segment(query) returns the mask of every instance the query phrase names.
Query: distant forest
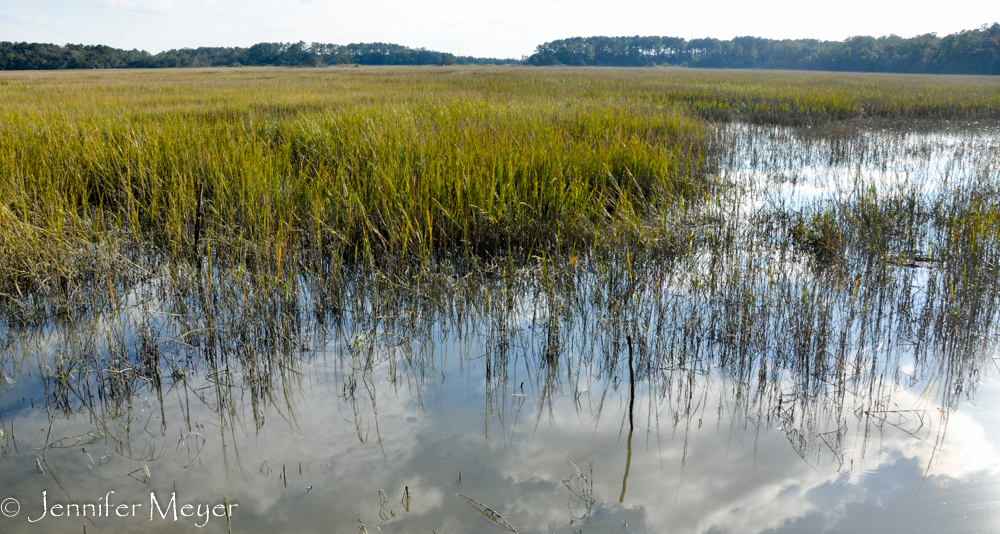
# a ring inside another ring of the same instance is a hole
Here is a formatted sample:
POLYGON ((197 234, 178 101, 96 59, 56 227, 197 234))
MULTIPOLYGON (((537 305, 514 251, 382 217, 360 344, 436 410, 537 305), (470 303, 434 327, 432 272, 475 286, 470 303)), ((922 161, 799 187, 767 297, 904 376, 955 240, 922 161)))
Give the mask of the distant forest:
POLYGON ((629 66, 679 65, 688 67, 779 69, 906 73, 1000 74, 1000 24, 994 23, 979 28, 939 37, 932 33, 906 39, 893 35, 876 38, 863 36, 849 38, 844 41, 824 41, 808 39, 778 40, 750 37, 738 37, 728 41, 709 38, 689 40, 671 37, 597 37, 564 39, 541 44, 525 62, 534 65, 629 66))
POLYGON ((308 66, 313 67, 344 64, 381 65, 435 65, 520 63, 520 60, 469 57, 386 43, 358 43, 346 45, 315 43, 259 43, 249 47, 207 47, 176 49, 154 54, 137 50, 124 50, 102 45, 66 45, 0 42, 0 70, 32 70, 114 68, 149 68, 239 66, 308 66))
POLYGON ((665 65, 711 68, 738 68, 953 74, 1000 74, 1000 24, 994 24, 941 37, 929 34, 908 38, 891 35, 876 38, 861 36, 839 41, 823 41, 810 39, 784 40, 745 37, 723 40, 710 38, 689 40, 673 37, 579 37, 548 42, 538 46, 534 54, 519 59, 478 58, 384 43, 359 43, 344 45, 313 43, 261 43, 248 47, 208 47, 176 49, 154 54, 137 50, 124 50, 102 45, 66 45, 0 42, 0 70, 200 67, 223 66, 320 66, 344 64, 391 65, 515 64, 585 66, 650 66, 665 65))

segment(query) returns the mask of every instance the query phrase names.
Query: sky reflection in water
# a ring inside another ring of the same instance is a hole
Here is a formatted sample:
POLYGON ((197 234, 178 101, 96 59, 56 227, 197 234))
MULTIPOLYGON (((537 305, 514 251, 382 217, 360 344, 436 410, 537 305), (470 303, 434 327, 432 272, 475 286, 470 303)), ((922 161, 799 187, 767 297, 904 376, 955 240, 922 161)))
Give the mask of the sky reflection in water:
MULTIPOLYGON (((622 386, 605 400, 605 413, 598 419, 586 407, 592 400, 586 391, 575 404, 572 395, 562 395, 540 410, 537 394, 528 390, 487 416, 482 366, 453 357, 442 382, 439 374, 420 387, 423 407, 406 387, 393 388, 384 377, 377 380, 378 430, 369 404, 356 415, 340 396, 334 371, 318 358, 301 369, 303 375, 290 412, 271 408, 260 432, 246 426, 246 414, 224 422, 208 405, 173 390, 164 396, 165 437, 160 437, 161 417, 154 399, 136 399, 130 440, 136 460, 125 460, 103 441, 48 450, 46 476, 36 475, 34 461, 48 428, 44 412, 13 405, 20 454, 7 455, 5 495, 18 497, 28 518, 40 516, 40 492, 47 489, 53 502, 94 502, 113 489, 112 502, 140 502, 148 515, 148 491, 167 496, 176 487, 179 501, 221 502, 222 487, 238 506, 233 518, 234 532, 272 532, 295 524, 296 531, 353 530, 356 517, 387 532, 501 531, 456 495, 462 494, 494 508, 520 532, 623 531, 656 532, 795 532, 838 528, 858 532, 880 532, 890 526, 906 525, 913 531, 991 531, 1000 522, 1000 438, 995 374, 983 382, 975 405, 966 403, 948 417, 944 442, 935 453, 933 445, 942 435, 941 417, 919 386, 890 392, 900 416, 878 429, 861 423, 847 432, 839 448, 820 447, 804 459, 793 449, 780 424, 737 411, 730 384, 716 373, 697 377, 698 405, 689 418, 672 411, 664 399, 641 395, 624 502, 618 503, 629 445, 622 386), (593 483, 593 505, 573 495, 563 482, 575 473, 574 463, 593 483), (139 482, 143 473, 127 474, 148 465, 150 483, 139 482), (185 408, 190 400, 192 428, 187 430, 185 408), (405 487, 411 496, 407 512, 402 502, 405 487), (387 507, 380 506, 380 488, 387 494, 387 507), (356 419, 367 442, 359 441, 356 419)), ((194 526, 142 519, 96 518, 94 523, 106 530, 190 531, 194 526)), ((21 516, 5 520, 4 532, 39 532, 78 525, 83 519, 48 518, 31 525, 21 516)), ((53 435, 84 435, 94 427, 80 416, 54 422, 53 435)), ((224 532, 224 520, 214 519, 206 529, 224 532)), ((15 386, 11 393, 30 395, 32 391, 15 386)))

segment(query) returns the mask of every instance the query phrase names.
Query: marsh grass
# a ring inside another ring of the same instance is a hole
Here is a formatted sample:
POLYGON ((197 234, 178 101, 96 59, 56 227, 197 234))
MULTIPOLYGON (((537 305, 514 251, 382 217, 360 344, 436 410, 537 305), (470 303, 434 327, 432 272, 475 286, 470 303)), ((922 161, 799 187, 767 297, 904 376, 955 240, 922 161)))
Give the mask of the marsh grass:
MULTIPOLYGON (((486 430, 552 415, 555 399, 572 393, 581 416, 598 419, 630 387, 649 405, 636 407, 635 427, 693 430, 705 414, 704 385, 718 378, 732 391, 737 425, 781 425, 796 451, 810 460, 823 453, 842 463, 847 429, 892 424, 894 382, 924 383, 946 411, 971 394, 997 340, 998 182, 995 145, 958 142, 939 150, 940 138, 908 146, 903 134, 870 129, 855 100, 889 120, 993 117, 992 86, 980 79, 750 73, 469 69, 359 69, 348 71, 249 69, 242 71, 91 73, 25 76, 6 85, 0 137, 2 209, 3 355, 0 366, 33 360, 57 413, 93 415, 98 438, 112 440, 123 457, 152 462, 154 454, 130 449, 132 412, 141 394, 177 390, 219 414, 220 429, 263 427, 269 417, 295 421, 296 402, 311 361, 328 358, 336 368, 340 397, 362 443, 380 443, 379 405, 407 390, 421 404, 423 386, 440 378, 444 343, 463 344, 462 358, 482 364, 486 430), (823 181, 802 170, 817 163, 852 171, 820 197, 785 202, 774 191, 823 181), (698 101, 730 108, 715 119, 740 119, 759 124, 711 125, 698 101), (946 171, 911 163, 934 158, 948 151, 946 171), (900 374, 902 360, 913 359, 912 375, 900 374), (759 126, 778 122, 812 128, 759 126)), ((578 469, 569 494, 581 496, 588 480, 578 469)))
POLYGON ((632 99, 614 86, 586 90, 566 84, 563 92, 523 90, 524 77, 491 77, 488 72, 420 73, 399 76, 416 84, 404 88, 387 73, 371 73, 361 76, 264 70, 242 79, 205 71, 185 82, 138 72, 136 77, 27 78, 8 93, 2 119, 2 204, 4 294, 21 300, 25 293, 48 295, 98 281, 102 273, 147 268, 169 261, 210 259, 214 268, 254 271, 271 278, 301 271, 336 272, 344 262, 397 264, 439 258, 527 257, 531 251, 558 248, 586 250, 621 236, 639 242, 665 230, 660 215, 699 198, 708 168, 706 129, 682 109, 632 99), (481 77, 479 92, 473 92, 468 78, 481 77))
MULTIPOLYGON (((942 328, 941 320, 952 323, 949 329, 961 325, 968 336, 980 329, 976 324, 991 317, 996 298, 996 281, 1000 272, 1000 189, 995 168, 999 151, 994 132, 977 141, 958 141, 943 172, 928 168, 910 167, 893 170, 885 169, 873 177, 859 171, 853 180, 838 185, 835 194, 802 204, 789 212, 783 209, 761 212, 761 224, 788 238, 792 247, 809 255, 815 262, 816 267, 834 278, 851 278, 862 274, 872 282, 889 287, 913 278, 927 284, 920 288, 933 300, 938 293, 948 302, 942 308, 951 310, 932 327, 942 328)), ((906 160, 910 155, 902 154, 899 159, 906 160)), ((966 338, 960 334, 953 341, 966 338)))
MULTIPOLYGON (((407 68, 399 69, 267 69, 4 74, 0 114, 0 289, 5 305, 23 320, 96 304, 97 287, 120 291, 167 263, 190 262, 215 274, 249 270, 264 284, 305 273, 336 281, 345 265, 369 265, 392 273, 453 260, 474 269, 505 262, 516 269, 534 255, 554 254, 568 259, 623 249, 653 247, 668 253, 686 253, 703 215, 698 207, 726 186, 715 178, 720 147, 705 119, 818 126, 862 121, 974 121, 1000 118, 1000 88, 989 78, 647 70, 478 68, 474 69, 407 68)), ((822 225, 801 230, 819 252, 828 248, 822 225)))

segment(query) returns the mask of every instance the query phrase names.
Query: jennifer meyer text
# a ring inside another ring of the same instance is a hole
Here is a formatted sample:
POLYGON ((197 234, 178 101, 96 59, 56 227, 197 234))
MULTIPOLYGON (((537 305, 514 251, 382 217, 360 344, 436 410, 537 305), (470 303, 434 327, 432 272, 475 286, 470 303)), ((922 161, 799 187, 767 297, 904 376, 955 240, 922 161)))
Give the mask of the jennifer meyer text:
MULTIPOLYGON (((148 508, 144 508, 144 503, 112 503, 114 491, 109 491, 95 503, 50 503, 46 491, 42 491, 40 502, 34 506, 28 505, 24 512, 27 516, 28 522, 33 523, 47 519, 67 517, 114 518, 145 518, 147 509, 149 521, 190 521, 198 528, 206 526, 212 517, 223 518, 228 522, 239 504, 229 503, 178 503, 175 492, 171 493, 169 499, 157 498, 155 491, 149 494, 148 508)), ((9 518, 13 518, 22 512, 20 502, 12 498, 5 498, 0 504, 0 513, 9 518)))

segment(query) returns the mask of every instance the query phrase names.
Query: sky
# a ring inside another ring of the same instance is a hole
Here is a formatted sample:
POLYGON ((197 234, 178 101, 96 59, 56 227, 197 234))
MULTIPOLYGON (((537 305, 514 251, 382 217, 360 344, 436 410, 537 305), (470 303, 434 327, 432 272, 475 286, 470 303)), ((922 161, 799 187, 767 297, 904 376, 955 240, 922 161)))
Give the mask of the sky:
POLYGON ((262 41, 342 43, 379 41, 479 57, 521 58, 543 42, 576 36, 658 35, 691 38, 713 37, 724 39, 747 35, 779 39, 809 38, 840 40, 853 35, 898 35, 906 37, 928 33, 944 35, 1000 21, 1000 9, 994 0, 911 1, 887 0, 844 0, 838 3, 783 0, 722 0, 695 2, 652 0, 538 0, 450 0, 80 0, 0 0, 0 41, 101 44, 128 49, 138 48, 154 53, 173 48, 208 46, 248 46, 262 41))

